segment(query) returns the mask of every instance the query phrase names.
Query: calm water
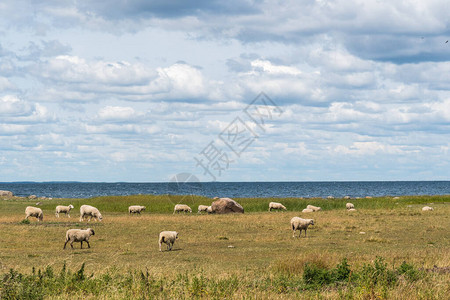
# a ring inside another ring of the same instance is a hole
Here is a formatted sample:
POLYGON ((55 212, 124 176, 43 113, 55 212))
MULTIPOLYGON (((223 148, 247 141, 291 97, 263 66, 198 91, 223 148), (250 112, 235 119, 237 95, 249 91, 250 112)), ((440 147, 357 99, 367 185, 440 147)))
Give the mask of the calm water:
POLYGON ((24 196, 33 195, 57 198, 85 198, 97 196, 118 195, 149 194, 159 195, 164 194, 192 194, 213 197, 217 196, 224 197, 323 197, 331 196, 342 197, 347 195, 352 197, 381 196, 389 195, 393 196, 410 195, 439 195, 450 194, 450 181, 390 181, 386 182, 214 182, 202 183, 198 182, 182 183, 171 182, 167 183, 99 183, 65 182, 50 182, 40 183, 30 182, 0 183, 0 190, 10 190, 17 196, 24 196))

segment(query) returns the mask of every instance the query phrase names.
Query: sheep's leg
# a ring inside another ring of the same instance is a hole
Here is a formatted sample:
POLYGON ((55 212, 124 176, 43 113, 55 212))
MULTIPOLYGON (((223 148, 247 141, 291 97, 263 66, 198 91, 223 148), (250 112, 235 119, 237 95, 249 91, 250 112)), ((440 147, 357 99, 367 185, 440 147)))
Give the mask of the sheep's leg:
POLYGON ((71 241, 70 244, 72 249, 74 249, 73 245, 73 241, 71 241))
POLYGON ((88 248, 90 248, 90 244, 87 240, 85 241, 88 245, 88 248))
POLYGON ((84 241, 81 241, 81 249, 84 249, 82 248, 83 242, 84 241))
POLYGON ((70 214, 68 212, 67 214, 68 218, 70 218, 70 214))
POLYGON ((69 240, 66 240, 65 245, 64 243, 63 251, 66 247, 66 243, 67 244, 69 240))
POLYGON ((293 236, 295 239, 295 231, 297 230, 293 229, 293 236))
POLYGON ((162 251, 161 248, 161 240, 159 243, 159 251, 161 252, 162 251))
POLYGON ((56 212, 55 215, 58 219, 59 217, 59 213, 56 212))

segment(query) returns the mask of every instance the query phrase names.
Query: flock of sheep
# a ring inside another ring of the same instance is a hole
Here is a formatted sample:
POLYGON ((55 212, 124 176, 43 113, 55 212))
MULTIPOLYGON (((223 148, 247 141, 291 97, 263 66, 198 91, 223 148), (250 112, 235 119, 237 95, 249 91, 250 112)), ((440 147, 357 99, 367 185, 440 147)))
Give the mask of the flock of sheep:
MULTIPOLYGON (((80 229, 71 229, 67 230, 63 249, 66 248, 68 242, 73 249, 73 242, 80 242, 82 247, 85 241, 90 249, 89 237, 95 234, 94 230, 90 228, 84 230, 80 229)), ((88 223, 92 218, 97 221, 102 221, 103 217, 98 209, 89 205, 82 205, 80 208, 80 223, 88 217, 88 223)), ((293 217, 290 222, 294 238, 296 230, 299 230, 299 238, 301 233, 304 229, 305 235, 309 225, 314 225, 314 219, 305 219, 298 217, 293 217)), ((178 232, 174 231, 162 231, 159 235, 159 251, 163 251, 161 249, 162 243, 167 244, 167 250, 171 250, 175 242, 178 238, 178 232)), ((43 221, 43 212, 40 208, 29 206, 25 210, 26 218, 35 217, 39 221, 43 221)), ((55 210, 55 216, 59 218, 60 213, 66 214, 70 218, 70 211, 75 207, 71 204, 67 206, 58 205, 55 210)), ((176 204, 174 208, 174 213, 185 212, 192 213, 192 209, 188 205, 182 204, 176 204)), ((128 208, 129 214, 139 214, 147 208, 145 206, 133 205, 128 208)), ((273 210, 287 210, 283 204, 276 202, 269 202, 269 212, 273 210)), ((309 213, 321 211, 321 207, 317 207, 312 205, 309 205, 301 211, 304 213, 309 213)), ((198 205, 198 213, 205 212, 212 213, 211 206, 203 205, 198 205)), ((349 211, 356 211, 354 204, 350 203, 346 203, 346 209, 349 211)), ((421 211, 432 211, 433 207, 425 206, 421 211)))

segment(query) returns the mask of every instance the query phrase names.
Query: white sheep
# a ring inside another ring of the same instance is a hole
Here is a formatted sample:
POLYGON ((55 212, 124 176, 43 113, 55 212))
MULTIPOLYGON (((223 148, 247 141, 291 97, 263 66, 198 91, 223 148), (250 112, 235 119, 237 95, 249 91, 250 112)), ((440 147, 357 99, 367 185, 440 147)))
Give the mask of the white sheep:
POLYGON ((312 209, 315 213, 316 211, 320 211, 322 210, 321 207, 317 207, 312 205, 307 205, 307 207, 305 208, 312 209))
POLYGON ((350 203, 346 203, 346 208, 347 210, 354 209, 354 204, 350 203))
POLYGON ((295 237, 295 232, 297 229, 300 230, 299 238, 301 235, 302 230, 306 231, 305 232, 305 238, 306 236, 306 232, 309 225, 314 225, 314 220, 312 219, 305 219, 298 217, 293 217, 291 220, 291 226, 293 230, 293 237, 295 237))
POLYGON ((43 212, 40 208, 29 206, 27 208, 26 206, 25 212, 26 216, 25 219, 28 219, 28 217, 36 217, 38 221, 43 221, 43 212))
POLYGON ((192 213, 192 209, 187 205, 183 204, 177 204, 176 206, 175 204, 174 211, 174 215, 177 212, 187 212, 192 213))
POLYGON ((201 213, 203 211, 207 212, 207 210, 209 206, 205 205, 199 205, 198 208, 198 213, 201 213))
POLYGON ((129 212, 129 214, 135 213, 139 214, 147 208, 145 206, 133 205, 134 206, 129 206, 128 210, 129 212))
POLYGON ((212 208, 212 206, 208 206, 207 210, 206 210, 208 214, 212 214, 213 213, 212 208))
POLYGON ((432 207, 428 206, 424 206, 422 209, 422 211, 433 211, 434 209, 432 207))
POLYGON ((92 206, 88 205, 82 205, 80 208, 80 221, 81 223, 84 219, 84 217, 89 216, 89 222, 93 217, 95 220, 102 221, 102 216, 99 210, 96 208, 92 206))
POLYGON ((68 242, 70 242, 70 244, 73 250, 73 243, 76 242, 80 242, 81 244, 81 250, 82 248, 83 241, 87 243, 88 244, 88 248, 90 248, 89 239, 90 236, 95 234, 94 230, 90 228, 84 230, 80 229, 71 229, 67 230, 66 235, 65 243, 63 249, 65 249, 68 242))
POLYGON ((55 210, 55 216, 59 218, 59 213, 65 213, 70 219, 70 215, 69 214, 71 209, 75 208, 74 207, 71 203, 69 206, 66 206, 58 205, 55 210))
POLYGON ((315 211, 309 208, 306 208, 302 210, 302 213, 311 213, 315 211))
POLYGON ((159 251, 162 251, 161 248, 162 243, 166 243, 168 251, 170 251, 172 248, 174 243, 178 238, 178 232, 174 231, 162 231, 159 235, 159 251))
POLYGON ((286 210, 286 207, 280 203, 276 202, 270 202, 269 205, 269 211, 273 210, 271 209, 282 210, 286 210))

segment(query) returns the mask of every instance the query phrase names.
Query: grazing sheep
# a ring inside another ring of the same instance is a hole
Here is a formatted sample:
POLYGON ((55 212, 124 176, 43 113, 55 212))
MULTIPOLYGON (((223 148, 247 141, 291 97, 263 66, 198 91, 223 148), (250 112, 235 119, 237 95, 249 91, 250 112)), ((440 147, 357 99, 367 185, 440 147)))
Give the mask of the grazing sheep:
POLYGON ((346 203, 346 209, 349 210, 353 208, 354 210, 354 204, 350 203, 346 203))
POLYGON ((69 206, 65 206, 59 205, 57 206, 55 212, 55 216, 59 218, 59 213, 65 213, 70 219, 70 215, 69 214, 71 209, 75 208, 74 207, 71 203, 69 206))
POLYGON ((28 217, 36 217, 38 221, 43 221, 43 213, 41 209, 36 207, 28 206, 27 208, 26 206, 25 212, 26 216, 25 219, 28 219, 28 217))
POLYGON ((328 196, 327 195, 327 199, 334 199, 334 196, 330 196, 332 195, 328 196))
POLYGON ((201 213, 203 211, 207 212, 207 210, 209 206, 205 205, 199 205, 198 208, 198 213, 201 213))
POLYGON ((130 215, 134 213, 135 214, 139 214, 147 208, 144 206, 135 205, 133 206, 129 206, 128 210, 130 215))
POLYGON ((92 206, 88 205, 82 205, 80 208, 80 222, 82 222, 83 221, 85 216, 89 216, 89 222, 93 217, 95 220, 102 221, 102 216, 99 210, 96 208, 92 206))
POLYGON ((177 212, 187 212, 192 213, 192 209, 187 205, 183 204, 177 204, 176 206, 175 204, 174 211, 174 215, 177 212))
POLYGON ((174 243, 178 238, 178 232, 174 231, 162 231, 159 235, 159 251, 162 251, 161 248, 162 243, 166 243, 168 251, 170 251, 172 248, 174 243))
POLYGON ((73 243, 76 242, 80 242, 81 244, 81 250, 82 248, 83 241, 87 243, 88 244, 88 248, 90 248, 89 239, 90 236, 95 234, 94 230, 90 228, 84 230, 80 229, 71 229, 67 230, 66 235, 65 243, 63 249, 65 249, 68 242, 70 242, 71 247, 73 250, 73 243))
POLYGON ((306 208, 302 210, 302 213, 310 213, 314 212, 312 209, 306 208))
POLYGON ((429 206, 426 206, 422 208, 422 211, 433 211, 434 209, 433 208, 429 206))
POLYGON ((307 205, 307 207, 305 208, 313 210, 314 212, 323 210, 320 208, 322 207, 318 207, 311 205, 307 205))
POLYGON ((351 197, 347 195, 348 196, 344 196, 344 199, 350 199, 351 197))
POLYGON ((273 210, 271 209, 282 210, 286 210, 286 207, 280 203, 274 202, 270 202, 269 205, 269 211, 273 210))
POLYGON ((298 217, 293 217, 291 220, 291 226, 293 230, 293 237, 295 237, 295 232, 297 229, 300 230, 299 238, 301 235, 302 230, 306 231, 305 232, 305 238, 306 236, 306 232, 309 225, 314 225, 314 220, 312 219, 305 219, 298 217))

